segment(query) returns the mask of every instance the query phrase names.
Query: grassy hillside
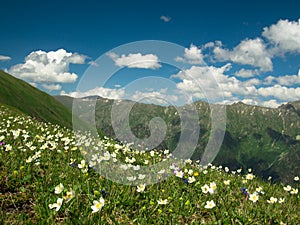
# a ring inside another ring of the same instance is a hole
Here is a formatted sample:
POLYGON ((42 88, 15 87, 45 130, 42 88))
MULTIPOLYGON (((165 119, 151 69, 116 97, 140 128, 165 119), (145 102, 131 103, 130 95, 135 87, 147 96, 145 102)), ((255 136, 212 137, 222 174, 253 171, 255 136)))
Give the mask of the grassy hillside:
POLYGON ((27 114, 41 121, 49 122, 63 126, 70 127, 72 126, 72 118, 70 110, 63 105, 57 101, 51 96, 45 93, 23 81, 12 76, 0 70, 0 103, 8 105, 14 107, 27 114))
MULTIPOLYGON (((198 164, 188 160, 184 161, 174 160, 170 152, 154 150, 151 152, 139 151, 115 142, 109 138, 97 140, 87 134, 76 134, 72 131, 59 126, 40 122, 32 118, 0 104, 0 224, 139 224, 143 225, 152 224, 242 224, 246 225, 259 224, 297 225, 299 221, 299 173, 290 184, 265 182, 255 176, 255 171, 247 169, 238 170, 212 165, 202 167, 198 164), (113 182, 98 173, 99 169, 108 168, 110 174, 117 172, 119 181, 127 181, 129 185, 113 182), (170 159, 173 163, 152 174, 144 173, 143 168, 166 161, 170 159), (153 177, 157 177, 159 183, 148 183, 153 177), (115 163, 122 163, 121 167, 115 163)), ((285 171, 286 175, 293 171, 285 171)))
MULTIPOLYGON (((225 160, 229 162, 235 159, 242 167, 255 167, 258 173, 266 178, 270 175, 279 178, 284 181, 291 181, 293 174, 287 175, 282 172, 278 173, 282 168, 283 164, 278 164, 280 158, 291 151, 300 147, 300 142, 296 138, 300 131, 300 119, 299 115, 291 103, 287 104, 275 109, 255 106, 251 106, 239 103, 227 107, 227 125, 228 137, 225 136, 225 140, 228 139, 232 146, 224 146, 220 153, 216 159, 216 162, 221 162, 225 160)), ((298 159, 294 157, 293 161, 295 173, 300 172, 300 167, 298 159)))
MULTIPOLYGON (((255 168, 257 174, 266 178, 270 175, 283 181, 288 182, 293 179, 293 174, 286 175, 280 171, 290 165, 295 165, 294 169, 295 173, 300 173, 300 167, 298 159, 290 157, 288 161, 286 157, 291 150, 300 148, 300 141, 295 138, 300 134, 300 102, 292 102, 277 108, 267 108, 256 106, 252 106, 241 103, 226 106, 226 114, 227 118, 225 135, 221 149, 214 162, 220 165, 225 165, 235 169, 248 167, 255 168)), ((149 121, 155 117, 160 117, 164 120, 168 127, 166 136, 163 142, 156 148, 163 149, 170 149, 171 151, 176 148, 181 132, 181 122, 175 107, 166 107, 150 104, 136 103, 132 109, 129 115, 131 130, 138 138, 146 138, 150 136, 149 121)), ((205 102, 200 101, 194 103, 199 115, 200 134, 199 141, 193 159, 200 159, 207 144, 210 133, 210 106, 205 102)), ((115 134, 111 124, 111 110, 114 100, 99 98, 97 102, 96 111, 96 122, 98 127, 106 135, 115 139, 115 134)), ((85 110, 89 111, 88 102, 86 98, 83 104, 86 104, 85 110)), ((64 105, 67 101, 61 97, 57 96, 58 101, 60 98, 64 105)), ((68 102, 71 99, 67 98, 68 102)))

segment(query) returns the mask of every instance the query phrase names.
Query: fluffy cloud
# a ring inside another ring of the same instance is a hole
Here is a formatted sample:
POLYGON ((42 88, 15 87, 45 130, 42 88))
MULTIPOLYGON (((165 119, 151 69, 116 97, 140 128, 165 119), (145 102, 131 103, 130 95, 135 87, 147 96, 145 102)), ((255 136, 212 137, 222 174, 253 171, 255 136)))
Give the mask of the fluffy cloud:
POLYGON ((2 55, 0 55, 0 61, 4 61, 11 60, 11 57, 2 55))
POLYGON ((203 45, 204 50, 205 49, 210 48, 217 46, 220 46, 218 47, 222 46, 222 42, 220 41, 217 41, 213 42, 209 42, 203 45))
POLYGON ((231 104, 235 102, 241 101, 246 104, 255 105, 259 105, 267 107, 277 107, 283 103, 300 99, 300 88, 290 88, 277 84, 273 86, 268 86, 262 87, 262 81, 254 78, 243 81, 225 74, 231 69, 231 64, 227 64, 221 67, 207 66, 191 66, 193 67, 181 71, 170 77, 173 78, 179 79, 179 81, 176 85, 176 91, 171 89, 172 93, 178 93, 176 94, 169 94, 166 88, 158 90, 152 89, 140 91, 140 90, 130 94, 126 92, 124 88, 109 88, 99 87, 83 92, 76 92, 66 93, 62 91, 61 94, 68 95, 73 97, 98 96, 111 99, 129 99, 135 101, 165 105, 180 102, 182 95, 189 96, 191 100, 199 99, 209 100, 213 103, 231 104))
POLYGON ((278 84, 273 86, 261 87, 262 81, 258 79, 251 79, 244 81, 239 80, 234 77, 231 77, 225 74, 230 68, 230 64, 227 64, 221 68, 210 66, 193 66, 189 69, 180 72, 172 77, 182 79, 177 85, 177 88, 182 92, 188 93, 195 98, 200 98, 204 99, 208 97, 208 100, 212 100, 216 103, 231 104, 238 101, 242 101, 246 104, 257 105, 268 107, 277 107, 281 104, 288 101, 300 100, 300 88, 289 88, 278 84))
POLYGON ((125 93, 125 89, 121 88, 117 89, 113 88, 111 88, 98 87, 84 92, 74 92, 66 93, 65 91, 61 91, 60 95, 65 95, 70 96, 76 98, 78 98, 90 96, 99 96, 104 98, 113 99, 124 99, 148 103, 167 105, 167 104, 176 102, 178 100, 178 96, 174 95, 171 95, 167 94, 167 89, 163 89, 156 91, 136 91, 132 94, 125 93))
POLYGON ((42 84, 42 88, 43 87, 46 89, 50 91, 54 91, 61 90, 62 86, 58 84, 42 84))
POLYGON ((249 78, 259 74, 259 71, 257 69, 253 70, 245 69, 243 68, 239 70, 240 71, 235 72, 235 76, 245 78, 249 78))
POLYGON ((146 92, 137 91, 131 96, 131 100, 136 101, 147 103, 160 104, 164 105, 168 105, 168 104, 172 105, 178 101, 178 96, 174 95, 170 95, 166 93, 167 89, 162 89, 158 91, 146 92))
POLYGON ((145 91, 136 91, 132 94, 130 94, 126 93, 125 89, 121 88, 117 89, 113 88, 111 88, 98 87, 84 92, 74 92, 66 93, 65 91, 61 91, 60 95, 67 95, 76 98, 78 98, 90 96, 99 96, 104 98, 113 99, 124 99, 141 102, 166 105, 172 103, 177 102, 179 96, 167 94, 167 88, 154 91, 149 90, 145 91))
POLYGON ((11 74, 19 78, 30 82, 43 83, 71 83, 75 82, 78 76, 74 73, 69 72, 69 67, 70 63, 77 64, 84 64, 87 57, 83 55, 76 53, 67 52, 67 51, 63 49, 58 49, 60 50, 47 52, 41 50, 32 52, 25 58, 25 63, 16 65, 11 67, 8 71, 11 74))
POLYGON ((300 99, 300 88, 290 88, 276 84, 276 85, 268 87, 259 87, 257 91, 259 95, 266 97, 274 97, 283 101, 295 101, 300 99))
POLYGON ((253 105, 257 105, 259 104, 256 100, 252 99, 247 99, 249 98, 243 99, 242 100, 236 97, 233 97, 233 98, 222 100, 224 101, 217 102, 217 104, 229 105, 234 104, 240 102, 245 103, 243 104, 253 105))
POLYGON ((132 53, 127 55, 123 54, 120 56, 119 56, 115 53, 111 52, 107 54, 115 63, 117 66, 121 67, 136 68, 153 69, 157 69, 161 67, 157 56, 153 54, 149 54, 143 55, 141 53, 137 53, 133 54, 132 53))
POLYGON ((292 86, 296 84, 300 84, 300 69, 298 72, 298 75, 291 75, 281 76, 276 79, 279 84, 282 85, 288 86, 292 86))
POLYGON ((244 104, 253 105, 258 105, 259 104, 256 100, 252 99, 244 99, 240 101, 244 103, 244 104))
POLYGON ((275 23, 269 27, 265 27, 263 32, 262 35, 264 37, 274 45, 274 49, 273 50, 275 54, 283 54, 287 52, 293 52, 300 53, 300 20, 296 22, 294 21, 283 20, 279 20, 276 25, 275 23))
POLYGON ((265 84, 271 84, 276 82, 277 84, 285 86, 292 86, 298 84, 300 84, 300 68, 298 71, 298 75, 288 75, 276 77, 272 76, 269 76, 265 78, 265 84))
POLYGON ((279 107, 282 103, 283 104, 287 102, 282 102, 280 103, 276 100, 274 99, 270 100, 266 100, 256 99, 258 100, 251 99, 245 98, 247 99, 241 99, 243 100, 236 98, 231 98, 233 99, 228 100, 230 99, 223 100, 225 101, 218 102, 218 104, 222 104, 229 105, 239 102, 243 102, 244 104, 253 105, 259 105, 264 107, 275 108, 279 107))
POLYGON ((271 56, 267 50, 266 51, 266 47, 264 43, 260 38, 255 38, 257 39, 248 39, 244 40, 231 51, 227 49, 225 49, 221 46, 215 46, 213 50, 214 55, 216 59, 216 60, 221 61, 233 61, 231 62, 247 65, 249 65, 260 68, 260 70, 264 72, 268 71, 272 71, 273 67, 271 56))
POLYGON ((185 48, 184 53, 184 58, 180 57, 178 57, 174 60, 177 61, 186 62, 190 64, 205 64, 204 60, 202 59, 204 58, 202 52, 203 51, 196 46, 192 44, 191 43, 190 48, 185 48))
POLYGON ((104 98, 115 99, 121 99, 125 94, 125 90, 123 89, 115 89, 100 87, 96 87, 96 88, 83 92, 73 92, 67 93, 63 91, 62 90, 61 95, 67 95, 75 98, 79 98, 89 96, 99 96, 104 98))
POLYGON ((267 101, 262 102, 262 106, 272 108, 276 108, 280 106, 282 104, 286 102, 278 103, 278 101, 274 99, 272 99, 267 101))
POLYGON ((159 18, 165 22, 169 22, 171 19, 171 17, 162 15, 162 16, 159 18))
POLYGON ((231 66, 229 63, 224 66, 219 68, 212 66, 193 66, 189 69, 181 71, 177 74, 172 76, 172 78, 178 78, 182 80, 177 84, 177 88, 183 92, 188 93, 196 98, 204 98, 208 97, 210 101, 211 100, 218 101, 221 97, 230 98, 235 98, 236 95, 243 95, 252 96, 256 94, 256 89, 255 85, 259 84, 261 82, 256 79, 249 80, 245 82, 240 81, 234 77, 230 77, 224 73, 229 70, 230 70, 231 66))
POLYGON ((251 86, 253 85, 257 86, 262 84, 262 81, 258 79, 254 78, 250 79, 249 79, 243 82, 241 82, 247 86, 251 86))

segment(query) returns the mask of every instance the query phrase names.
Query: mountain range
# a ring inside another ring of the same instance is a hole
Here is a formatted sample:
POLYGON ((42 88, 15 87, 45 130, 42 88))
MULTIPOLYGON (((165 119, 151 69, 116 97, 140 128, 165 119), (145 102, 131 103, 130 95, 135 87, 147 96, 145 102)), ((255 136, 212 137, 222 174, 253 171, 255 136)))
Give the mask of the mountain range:
MULTIPOLYGON (((300 174, 300 100, 282 105, 277 108, 268 108, 257 106, 247 105, 240 102, 231 105, 221 106, 226 108, 226 129, 220 131, 224 133, 224 138, 220 150, 213 163, 229 167, 233 169, 244 168, 253 168, 255 174, 266 179, 270 176, 276 181, 290 182, 294 176, 300 174)), ((66 96, 51 96, 27 83, 0 70, 0 104, 13 108, 38 120, 55 124, 68 128, 72 128, 72 110, 73 98, 66 96)), ((129 122, 132 133, 137 137, 142 139, 150 136, 149 124, 152 118, 159 117, 163 119, 167 125, 165 137, 157 148, 175 150, 181 134, 181 122, 176 107, 132 102, 133 106, 129 116, 129 122)), ((81 119, 88 121, 91 110, 90 103, 96 100, 95 115, 96 126, 100 134, 116 138, 111 119, 111 111, 115 100, 93 96, 75 100, 82 101, 86 106, 81 119)), ((199 116, 200 133, 198 143, 191 159, 197 160, 201 158, 209 139, 211 130, 211 109, 209 104, 203 101, 198 101, 193 104, 199 116)), ((121 102, 126 100, 116 100, 121 102)))
MULTIPOLYGON (((267 180, 270 175, 274 181, 279 180, 286 182, 292 181, 293 177, 300 173, 300 167, 299 163, 300 155, 300 100, 282 105, 277 108, 268 108, 257 106, 247 105, 241 102, 230 105, 222 106, 226 108, 226 129, 220 132, 224 132, 224 138, 219 152, 213 162, 215 164, 227 166, 232 169, 245 168, 253 168, 256 174, 267 180)), ((132 133, 137 137, 142 139, 147 138, 151 135, 149 127, 150 119, 160 116, 167 125, 166 136, 157 148, 160 149, 170 149, 172 152, 176 147, 181 134, 181 122, 175 106, 164 106, 134 102, 129 115, 129 123, 132 133)), ((129 100, 117 100, 107 99, 95 96, 90 96, 81 99, 85 111, 81 115, 86 121, 89 120, 91 110, 95 110, 95 119, 97 128, 105 135, 116 139, 116 135, 112 126, 111 114, 113 105, 129 100), (96 106, 92 104, 96 98, 97 100, 96 106)), ((209 104, 203 101, 198 101, 193 104, 198 113, 199 117, 200 134, 198 143, 192 159, 197 160, 201 158, 209 139, 211 130, 211 110, 209 104)), ((55 96, 55 98, 70 109, 72 108, 73 97, 65 96, 55 96)))

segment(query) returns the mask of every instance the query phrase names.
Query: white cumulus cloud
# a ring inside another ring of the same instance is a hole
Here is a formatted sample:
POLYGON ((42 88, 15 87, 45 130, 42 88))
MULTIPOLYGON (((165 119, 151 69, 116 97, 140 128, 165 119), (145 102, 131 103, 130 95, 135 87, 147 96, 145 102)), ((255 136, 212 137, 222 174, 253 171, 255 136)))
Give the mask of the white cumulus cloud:
POLYGON ((42 83, 71 83, 75 82, 78 76, 77 74, 69 72, 69 64, 84 64, 87 57, 83 55, 76 53, 67 52, 65 49, 60 49, 56 51, 51 51, 47 52, 40 50, 32 52, 25 58, 25 62, 22 64, 18 64, 11 67, 8 71, 11 74, 21 79, 23 79, 29 82, 42 83))
POLYGON ((166 93, 167 89, 160 89, 162 90, 147 92, 141 91, 137 91, 131 96, 131 100, 136 101, 147 103, 158 104, 163 104, 167 105, 171 103, 171 105, 176 102, 178 101, 178 96, 174 95, 171 95, 166 93))
POLYGON ((267 51, 265 43, 259 38, 254 39, 247 39, 242 41, 235 47, 231 50, 226 49, 221 46, 215 46, 213 50, 214 56, 218 61, 233 61, 231 62, 247 65, 249 65, 260 68, 262 72, 272 71, 273 66, 270 53, 267 51))
POLYGON ((174 60, 177 61, 186 62, 190 64, 205 64, 203 57, 204 59, 204 57, 202 53, 202 50, 196 46, 192 44, 191 43, 190 48, 185 48, 184 53, 184 58, 182 57, 178 57, 174 60))
POLYGON ((182 91, 191 95, 197 98, 205 98, 207 97, 211 100, 219 101, 219 98, 225 97, 230 99, 235 97, 236 95, 251 96, 256 95, 256 89, 255 85, 259 84, 259 80, 255 79, 249 80, 245 82, 242 82, 234 77, 231 77, 225 74, 225 72, 231 70, 231 64, 227 64, 222 67, 206 66, 193 66, 189 69, 181 71, 177 74, 172 76, 174 78, 178 78, 182 80, 177 84, 177 88, 182 91))
POLYGON ((208 100, 212 100, 212 103, 216 103, 231 104, 235 102, 241 101, 246 104, 257 105, 274 108, 285 102, 299 100, 300 98, 300 88, 291 88, 277 84, 270 86, 262 87, 263 81, 259 79, 254 78, 243 81, 228 75, 225 73, 230 70, 230 64, 227 64, 222 67, 206 66, 192 66, 191 68, 181 71, 175 75, 171 76, 174 78, 178 78, 181 80, 177 85, 178 90, 181 92, 187 93, 196 98, 200 98, 204 99, 208 97, 208 100))
POLYGON ((178 96, 169 94, 167 92, 167 88, 154 91, 148 90, 142 91, 138 90, 131 94, 126 93, 125 89, 121 88, 111 88, 98 87, 82 92, 78 91, 66 93, 65 91, 61 91, 60 95, 65 95, 76 98, 79 98, 91 96, 99 96, 104 98, 113 99, 125 99, 139 102, 157 104, 167 105, 167 104, 176 102, 178 100, 178 96))
POLYGON ((300 99, 300 87, 294 88, 290 88, 276 84, 276 85, 268 87, 261 87, 257 90, 259 95, 266 97, 274 97, 283 101, 295 101, 300 99))
POLYGON ((54 91, 61 90, 62 86, 58 84, 42 84, 42 88, 43 87, 46 89, 50 91, 54 91))
POLYGON ((249 78, 259 74, 259 72, 256 68, 255 70, 246 69, 243 68, 241 69, 236 72, 235 71, 235 76, 245 78, 249 78))
POLYGON ((230 98, 232 99, 227 99, 221 102, 218 102, 218 104, 222 104, 229 105, 239 102, 243 102, 244 104, 251 105, 257 105, 270 108, 276 108, 280 106, 280 105, 285 103, 287 102, 283 102, 279 103, 278 101, 274 99, 269 100, 255 99, 251 99, 247 98, 240 100, 242 99, 234 98, 230 98))
POLYGON ((279 20, 276 24, 274 24, 269 27, 265 27, 263 32, 262 35, 264 37, 270 42, 274 45, 274 54, 283 54, 287 52, 291 52, 300 53, 300 18, 299 21, 297 21, 279 20))
POLYGON ((123 89, 116 89, 100 87, 98 87, 82 92, 78 91, 67 93, 63 91, 62 90, 61 95, 67 95, 76 98, 78 98, 90 96, 99 96, 104 98, 115 99, 121 99, 125 94, 125 90, 123 89))
POLYGON ((265 84, 269 84, 276 83, 283 86, 291 86, 295 85, 300 84, 300 68, 297 75, 287 75, 275 77, 276 76, 269 76, 264 79, 265 84))
POLYGON ((153 69, 157 69, 161 67, 160 63, 159 65, 159 60, 157 56, 153 54, 149 54, 143 55, 140 53, 131 53, 127 55, 123 54, 120 56, 113 52, 109 52, 108 55, 115 63, 117 66, 121 67, 136 68, 153 69))
POLYGON ((241 102, 245 103, 243 104, 252 105, 258 105, 259 104, 256 100, 252 99, 245 98, 247 99, 242 99, 241 102))
POLYGON ((272 108, 276 108, 280 106, 282 104, 286 102, 284 102, 278 103, 278 101, 274 99, 270 99, 272 100, 269 100, 262 102, 262 106, 272 108))

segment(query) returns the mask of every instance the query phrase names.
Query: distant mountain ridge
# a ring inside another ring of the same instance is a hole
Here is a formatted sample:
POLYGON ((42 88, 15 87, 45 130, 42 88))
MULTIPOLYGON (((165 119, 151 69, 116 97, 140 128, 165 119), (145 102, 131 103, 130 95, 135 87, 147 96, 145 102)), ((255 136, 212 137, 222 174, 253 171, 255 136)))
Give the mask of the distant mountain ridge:
POLYGON ((58 124, 64 127, 71 128, 72 126, 72 115, 70 110, 58 101, 53 97, 42 91, 19 79, 0 70, 0 103, 17 109, 24 113, 33 117, 38 120, 46 122, 50 122, 54 124, 58 124))
MULTIPOLYGON (((279 179, 283 181, 290 181, 292 176, 300 173, 300 166, 299 162, 300 156, 300 130, 300 100, 282 105, 277 108, 269 108, 244 104, 240 102, 225 106, 227 119, 224 139, 220 150, 214 162, 235 169, 242 167, 247 168, 251 167, 255 170, 257 174, 266 178, 271 175, 275 179, 279 179), (290 168, 293 167, 293 171, 289 171, 289 176, 285 176, 285 168, 290 168)), ((169 106, 162 106, 151 104, 135 103, 129 116, 131 129, 134 134, 140 138, 146 138, 150 136, 149 121, 155 117, 161 117, 166 123, 168 127, 165 139, 157 148, 174 150, 175 149, 181 133, 180 119, 175 107, 169 106)), ((200 134, 198 144, 192 159, 198 159, 202 156, 210 134, 210 107, 208 103, 202 101, 198 101, 194 103, 199 115, 200 134)), ((111 110, 114 100, 98 97, 96 108, 96 120, 97 128, 110 137, 115 138, 115 134, 111 124, 111 110)), ((55 96, 56 99, 71 109, 72 107, 73 98, 66 96, 55 96)), ((84 98, 87 115, 89 111, 89 97, 84 98)), ((95 98, 93 95, 92 102, 95 98)))

